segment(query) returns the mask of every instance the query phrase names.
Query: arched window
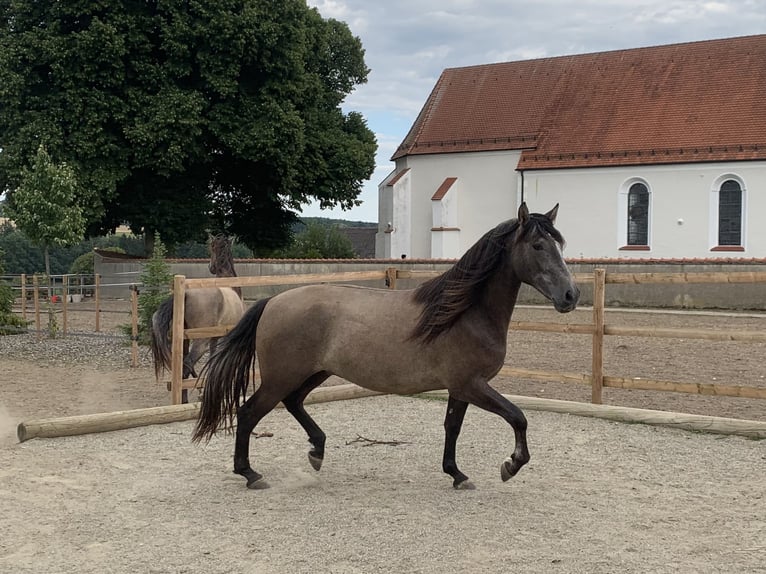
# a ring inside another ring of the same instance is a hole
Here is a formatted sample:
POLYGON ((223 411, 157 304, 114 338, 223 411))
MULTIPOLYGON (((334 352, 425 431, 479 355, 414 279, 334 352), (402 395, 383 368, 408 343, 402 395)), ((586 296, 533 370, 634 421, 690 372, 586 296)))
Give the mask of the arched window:
POLYGON ((632 246, 644 246, 648 245, 649 210, 649 191, 646 185, 642 183, 633 183, 630 187, 628 192, 627 211, 627 245, 632 246))
POLYGON ((719 190, 718 205, 718 245, 723 246, 742 246, 742 189, 740 183, 732 179, 728 179, 722 183, 719 190))

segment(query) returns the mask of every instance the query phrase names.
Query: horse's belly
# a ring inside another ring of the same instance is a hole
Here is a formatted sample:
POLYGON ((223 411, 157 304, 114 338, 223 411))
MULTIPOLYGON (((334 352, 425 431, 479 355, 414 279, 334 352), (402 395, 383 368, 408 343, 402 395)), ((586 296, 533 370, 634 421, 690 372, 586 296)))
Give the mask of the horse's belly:
POLYGON ((333 374, 357 385, 377 392, 407 395, 447 388, 447 381, 441 377, 430 374, 414 373, 404 369, 396 371, 386 370, 377 370, 373 368, 361 369, 332 369, 333 374))
POLYGON ((447 388, 450 386, 450 378, 456 375, 448 360, 437 360, 415 343, 403 344, 387 344, 381 340, 371 341, 360 335, 353 346, 349 340, 347 345, 334 346, 324 358, 323 368, 336 375, 362 387, 381 392, 400 394, 409 394, 447 388))

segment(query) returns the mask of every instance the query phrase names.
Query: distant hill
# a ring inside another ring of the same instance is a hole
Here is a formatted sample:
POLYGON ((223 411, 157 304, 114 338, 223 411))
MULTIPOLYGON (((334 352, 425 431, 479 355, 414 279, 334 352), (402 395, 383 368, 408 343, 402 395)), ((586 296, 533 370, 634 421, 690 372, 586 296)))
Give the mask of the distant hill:
POLYGON ((293 232, 298 233, 303 230, 304 227, 310 223, 314 223, 322 226, 331 227, 337 226, 341 228, 352 227, 358 228, 362 227, 377 228, 378 224, 375 222, 367 222, 338 219, 319 217, 301 217, 299 222, 293 228, 293 232))

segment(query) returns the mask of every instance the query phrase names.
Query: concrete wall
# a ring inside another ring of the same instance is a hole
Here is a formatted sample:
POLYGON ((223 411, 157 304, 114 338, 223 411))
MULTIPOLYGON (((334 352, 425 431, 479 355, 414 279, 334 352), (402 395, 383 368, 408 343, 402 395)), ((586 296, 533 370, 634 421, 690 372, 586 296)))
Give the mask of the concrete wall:
MULTIPOLYGON (((615 307, 679 308, 695 309, 766 310, 766 283, 754 284, 661 284, 639 285, 606 285, 606 304, 615 307)), ((392 267, 405 270, 433 270, 444 272, 454 261, 438 260, 394 260, 305 261, 238 260, 234 263, 239 276, 278 275, 380 270, 392 267)), ((766 272, 766 260, 759 263, 638 263, 596 262, 573 262, 570 267, 575 273, 593 273, 594 268, 604 268, 607 272, 646 273, 679 272, 766 272)), ((101 295, 106 298, 129 298, 129 283, 138 280, 142 265, 141 260, 107 260, 97 255, 95 272, 100 274, 104 285, 124 284, 104 288, 101 295)), ((212 277, 207 269, 208 260, 171 261, 172 272, 191 278, 212 277)), ((292 287, 287 286, 244 288, 245 299, 254 299, 275 294, 292 287)), ((518 303, 531 304, 546 304, 545 300, 531 288, 523 286, 518 303)), ((592 284, 581 284, 581 305, 592 305, 592 284)), ((404 289, 416 286, 416 280, 399 280, 397 288, 404 289)), ((366 286, 385 288, 384 281, 358 282, 366 286)))

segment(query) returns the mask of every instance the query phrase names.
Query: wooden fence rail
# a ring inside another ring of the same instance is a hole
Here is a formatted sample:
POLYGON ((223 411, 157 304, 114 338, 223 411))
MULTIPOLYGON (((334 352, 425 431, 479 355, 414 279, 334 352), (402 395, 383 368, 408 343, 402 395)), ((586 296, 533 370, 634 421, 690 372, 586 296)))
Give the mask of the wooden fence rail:
MULTIPOLYGON (((36 274, 31 276, 24 274, 19 274, 20 313, 23 320, 27 321, 27 314, 29 309, 33 315, 38 339, 42 338, 41 323, 41 314, 46 312, 41 308, 42 294, 54 294, 61 297, 62 334, 66 335, 69 327, 68 314, 71 310, 68 305, 70 296, 82 296, 82 292, 86 290, 92 294, 94 303, 95 333, 101 332, 101 315, 104 311, 101 304, 102 296, 102 290, 107 287, 112 287, 116 285, 103 285, 99 274, 93 275, 93 284, 82 283, 82 275, 71 274, 52 276, 58 281, 50 286, 41 281, 45 276, 36 274), (27 300, 29 291, 31 291, 32 303, 32 308, 28 309, 27 300), (70 277, 77 278, 78 282, 74 284, 70 284, 70 277)), ((121 285, 130 286, 131 290, 135 288, 135 284, 126 283, 121 285)), ((59 313, 58 307, 54 310, 59 313)))
MULTIPOLYGON (((564 382, 591 386, 592 392, 591 401, 595 404, 602 404, 602 387, 686 393, 700 395, 766 399, 766 388, 706 383, 689 383, 609 376, 603 373, 604 336, 619 336, 678 338, 717 341, 766 342, 766 331, 709 330, 697 329, 611 326, 605 323, 605 289, 608 284, 739 283, 766 283, 766 272, 636 273, 607 273, 602 269, 596 269, 593 274, 575 273, 575 280, 580 283, 593 282, 593 319, 591 324, 558 324, 539 322, 511 321, 510 329, 592 336, 592 357, 591 374, 580 374, 527 370, 503 366, 499 375, 535 380, 564 382)), ((395 288, 398 279, 429 279, 441 273, 433 271, 392 270, 337 273, 203 279, 187 279, 179 274, 174 277, 174 293, 182 293, 186 289, 215 286, 222 287, 277 285, 294 285, 327 282, 347 282, 377 280, 385 280, 389 288, 395 288)), ((183 329, 184 297, 175 297, 172 350, 173 359, 170 386, 172 404, 180 403, 182 389, 194 388, 195 380, 182 380, 182 358, 183 340, 223 335, 234 326, 229 326, 189 329, 183 329)))

